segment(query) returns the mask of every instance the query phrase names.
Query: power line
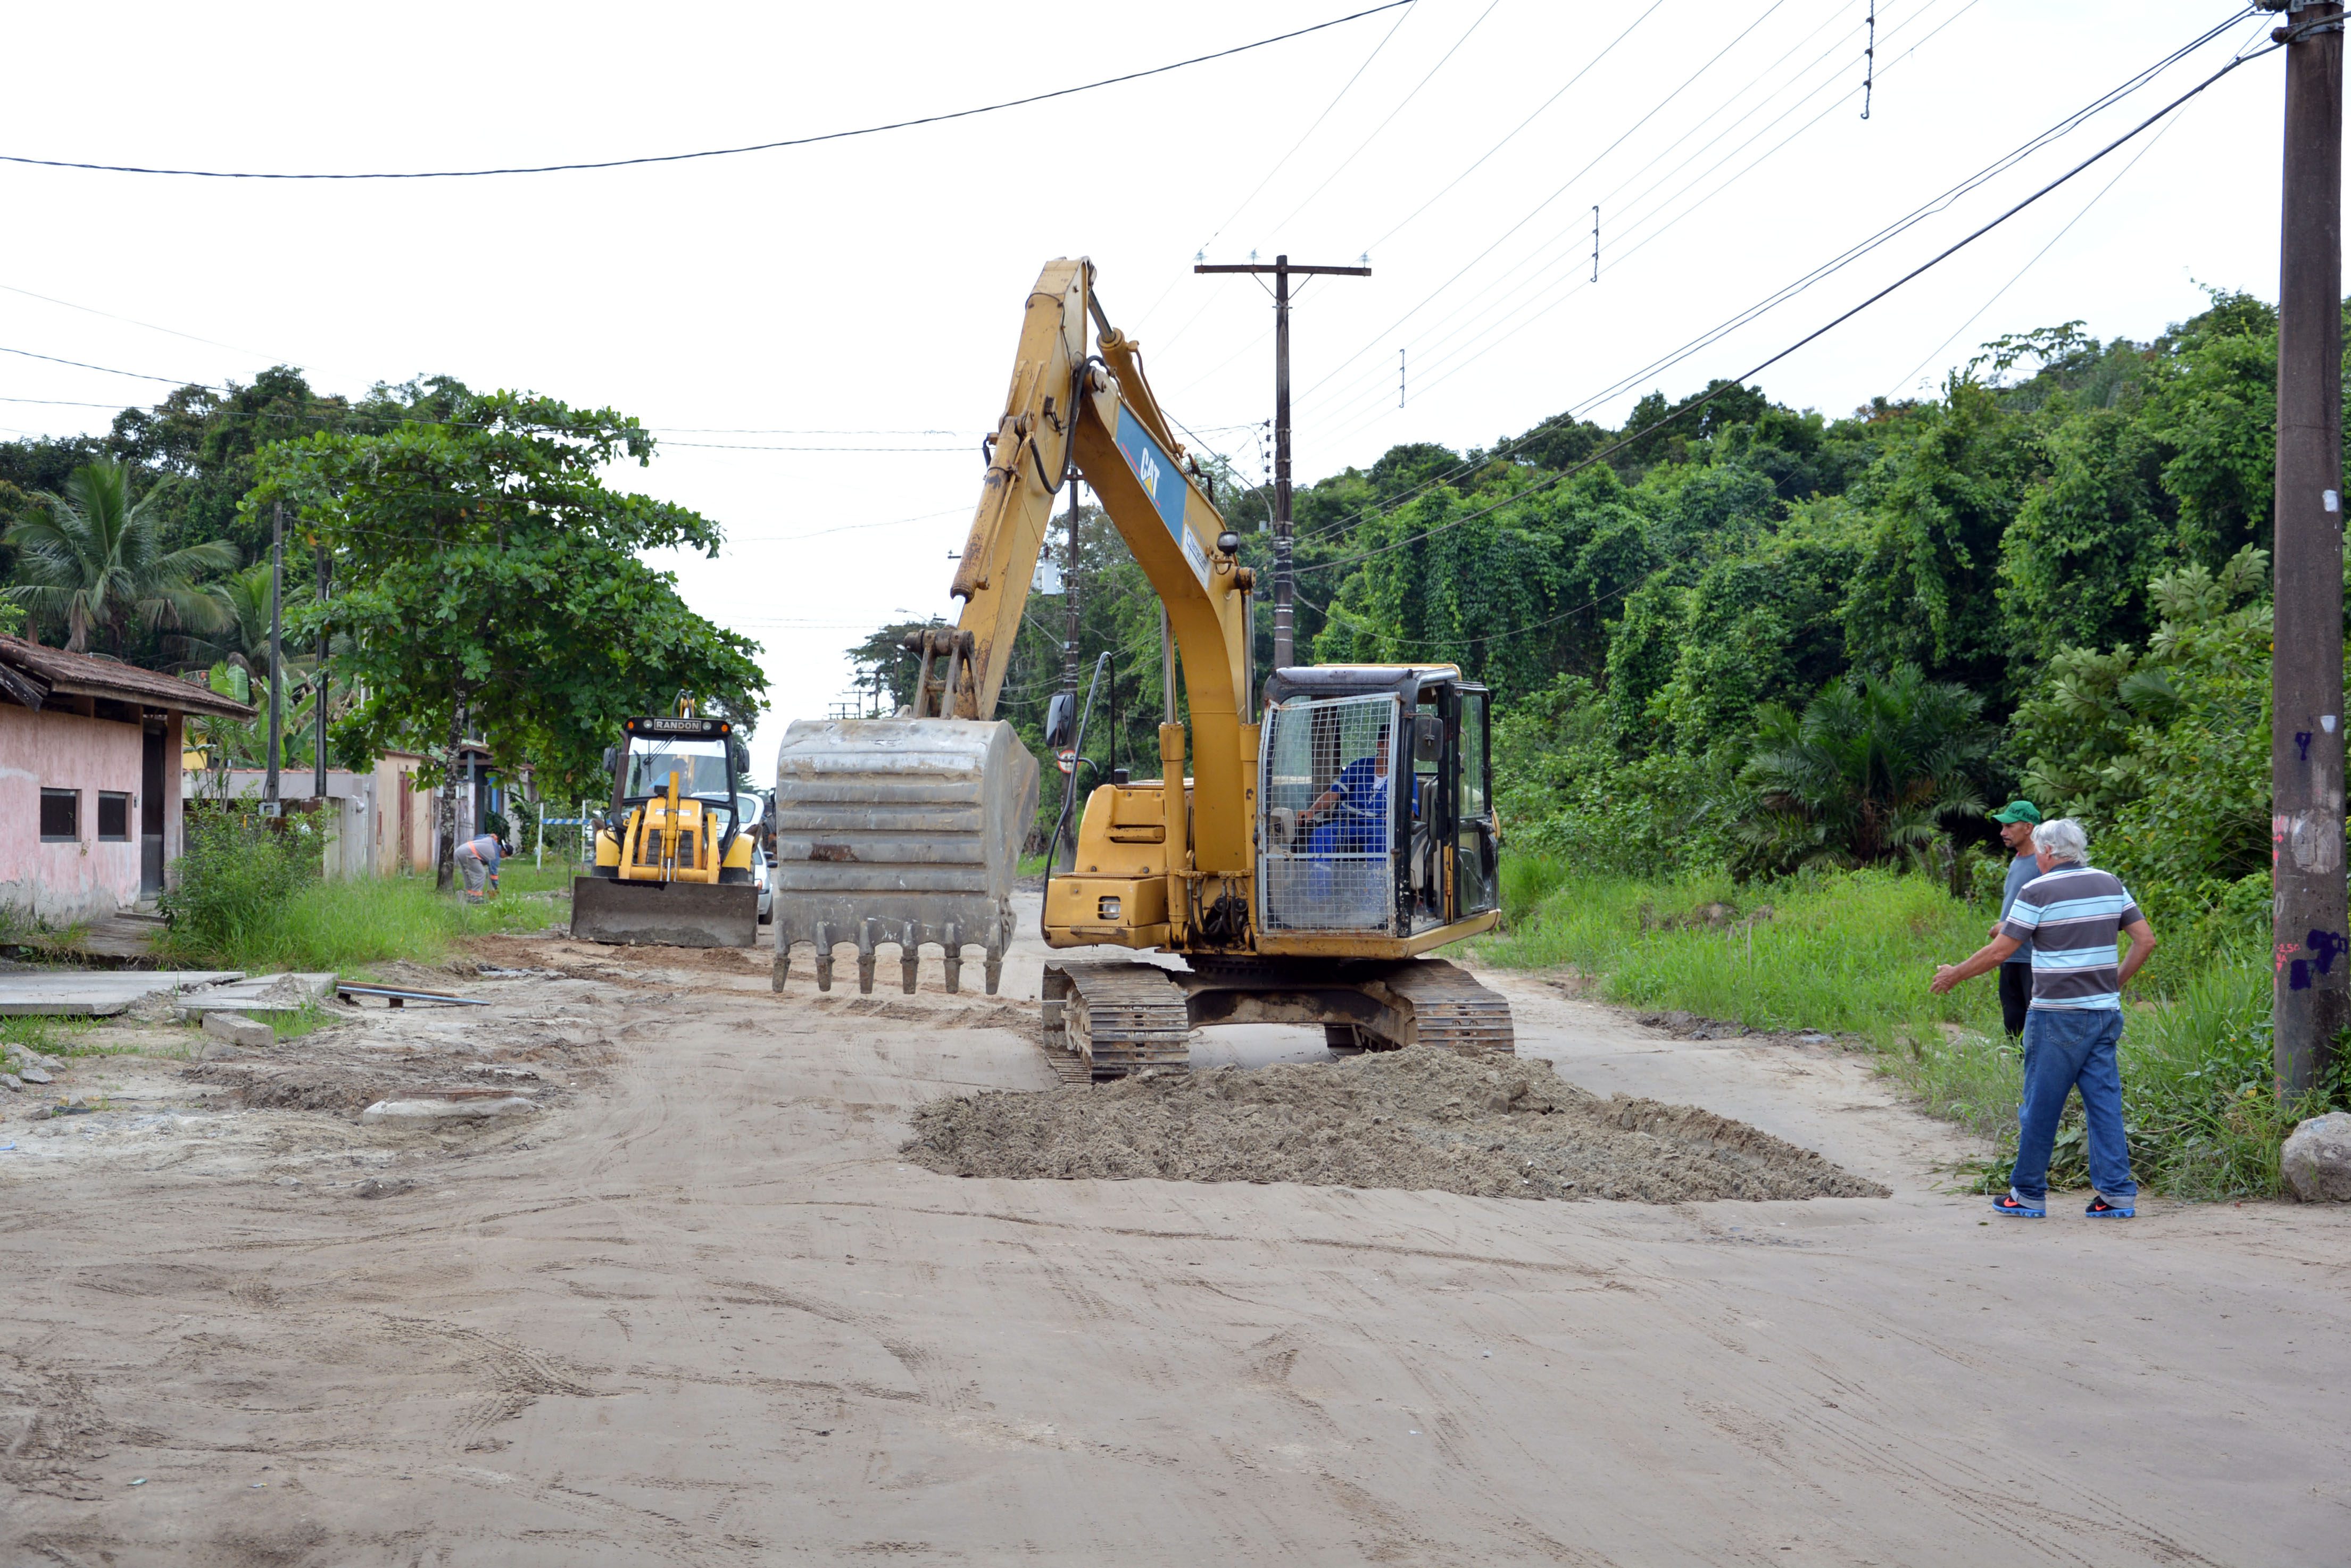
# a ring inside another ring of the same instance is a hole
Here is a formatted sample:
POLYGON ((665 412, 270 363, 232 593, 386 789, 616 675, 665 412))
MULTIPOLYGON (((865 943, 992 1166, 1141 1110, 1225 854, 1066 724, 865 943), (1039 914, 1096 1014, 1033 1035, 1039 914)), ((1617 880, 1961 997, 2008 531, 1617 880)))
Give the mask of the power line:
POLYGON ((1378 249, 1479 168, 1583 78, 1662 6, 1664 0, 1652 0, 1652 4, 1639 14, 1629 26, 1514 128, 1480 156, 1366 248, 1378 249))
POLYGON ((2162 128, 2102 187, 2002 285, 1906 374, 1898 379, 1887 394, 1890 399, 1971 327, 2002 298, 2103 200, 2186 114, 2186 110, 2162 128))
MULTIPOLYGON (((2050 143, 2073 131, 2091 117, 2147 86, 2155 77, 2239 22, 2242 12, 2176 50, 2019 147, 1844 252, 1651 364, 1625 376, 1590 401, 1596 402, 1624 391, 1756 319, 1899 235, 2050 143)), ((2240 56, 2174 104, 2183 103, 2248 57, 2240 56)), ((2095 156, 2101 157, 2120 142, 2111 144, 2095 156)), ((2053 188, 2046 185, 2028 202, 2053 188)), ((2144 124, 2125 137, 2137 135, 2144 124)))
MULTIPOLYGON (((1909 283, 2032 205, 2202 93, 2241 65, 2285 46, 2273 42, 2262 49, 2233 57, 2217 71, 2118 137, 1958 241, 1818 328, 1735 377, 1731 384, 1741 385, 1909 283)), ((1351 566, 1466 524, 1557 486, 1569 477, 1676 422, 1709 401, 1711 391, 1692 396, 1661 418, 1509 497, 1457 518, 1353 557, 1310 565, 1300 570, 1325 570, 1351 566)), ((1481 641, 1513 633, 1498 632, 1471 640, 1481 641)))
MULTIPOLYGON (((1327 119, 1413 14, 1410 4, 1313 121, 1250 192, 1197 247, 1202 254, 1249 206, 1327 119)), ((1133 328, 1138 331, 1188 273, 1179 272, 1162 294, 1136 319, 1133 328)))
MULTIPOLYGON (((1751 322, 1766 310, 1794 297, 1876 246, 1932 212, 1946 206, 1959 195, 1980 185, 1994 174, 2014 164, 2023 157, 2075 128, 2092 114, 2116 102, 2145 87, 2162 71, 2211 40, 2241 19, 2241 13, 2154 62, 2084 107, 2067 115, 2039 134, 1938 195, 1894 224, 1851 247, 1844 253, 1735 316, 1633 374, 1585 399, 1566 412, 1543 422, 1528 431, 1517 440, 1485 455, 1487 460, 1506 455, 1525 446, 1564 422, 1572 422, 1583 413, 1632 384, 1681 361, 1723 336, 1735 327, 1751 322)), ((1382 516, 1408 503, 1418 490, 1401 497, 1382 510, 1382 516)), ((1323 530, 1317 537, 1345 530, 1355 524, 1342 522, 1323 530)), ((1633 249, 1637 250, 1660 235, 1665 231, 1661 230, 1640 242, 1633 249)), ((1441 475, 1426 483, 1420 489, 1431 487, 1447 476, 1441 475)), ((1815 123, 1834 107, 1837 99, 1833 101, 1812 123, 1815 123)), ((1469 465, 1464 463, 1449 472, 1452 476, 1466 471, 1469 465)), ((1935 30, 1938 32, 1957 20, 1955 15, 1935 30)), ((1622 265, 1631 253, 1627 252, 1614 265, 1622 265)), ((2215 77, 2193 90, 2200 92, 2215 77)), ((1969 0, 1970 9, 1975 0, 1969 0)), ((1844 96, 1850 98, 1850 90, 1844 96)), ((1458 364, 1453 370, 1463 368, 1458 364)))
MULTIPOLYGON (((1466 461, 1452 467, 1432 476, 1421 484, 1397 497, 1392 501, 1378 508, 1376 512, 1358 514, 1354 518, 1343 520, 1330 525, 1310 536, 1309 539, 1326 537, 1333 534, 1345 532, 1370 516, 1382 515, 1391 512, 1405 505, 1421 494, 1441 484, 1447 483, 1487 461, 1499 457, 1505 456, 1522 448, 1560 424, 1562 420, 1572 420, 1574 416, 1574 410, 1568 413, 1561 414, 1543 421, 1521 434, 1518 439, 1489 453, 1484 454, 1476 465, 1466 461)), ((1788 115, 1817 95, 1828 86, 1833 85, 1833 81, 1824 81, 1822 85, 1792 105, 1747 141, 1733 148, 1705 172, 1711 173, 1715 168, 1719 168, 1723 162, 1727 162, 1768 132, 1772 126, 1786 119, 1788 115)), ((1827 110, 1823 110, 1822 116, 1818 116, 1778 144, 1772 149, 1751 163, 1737 176, 1704 198, 1673 220, 1676 224, 1694 211, 1715 194, 1719 194, 1721 189, 1725 189, 1738 178, 1743 177, 1748 172, 1793 141, 1796 136, 1800 135, 1813 124, 1818 123, 1819 119, 1825 116, 1827 110)), ((1615 259, 1610 264, 1612 267, 1622 265, 1641 249, 1662 235, 1662 229, 1627 247, 1621 248, 1616 255, 1615 259)), ((1925 38, 1920 40, 1921 46, 1926 42, 1956 21, 1976 4, 1978 0, 1967 0, 1960 12, 1947 19, 1925 38)), ((1833 44, 1830 48, 1805 67, 1803 70, 1807 72, 1828 58, 1829 54, 1834 52, 1836 45, 1833 44)), ((1433 381, 1424 382, 1423 390, 1447 378, 1462 367, 1458 363, 1453 369, 1446 371, 1433 381)), ((1544 309, 1555 308, 1556 304, 1563 302, 1564 298, 1571 297, 1586 286, 1579 280, 1561 300, 1554 301, 1552 306, 1545 306, 1544 309)), ((1646 219, 1635 219, 1630 226, 1636 231, 1638 225, 1646 219)), ((1813 34, 1808 35, 1804 42, 1809 42, 1812 37, 1816 37, 1820 29, 1815 28, 1813 34)), ((1928 0, 1928 4, 1921 10, 1930 10, 1935 0, 1928 0)), ((1658 155, 1661 157, 1671 152, 1671 144, 1666 151, 1658 155)), ((1764 99, 1765 104, 1771 101, 1771 97, 1778 96, 1776 92, 1764 99)), ((1743 94, 1748 89, 1743 87, 1739 93, 1743 94)), ((1621 191, 1624 184, 1621 181, 1617 189, 1621 191)), ((1747 87, 1751 88, 1755 83, 1751 80, 1747 87)), ((1731 96, 1734 102, 1739 94, 1735 94, 1731 96)), ((1444 356, 1440 356, 1438 362, 1442 364, 1444 356)), ((1702 127, 1705 121, 1701 120, 1698 126, 1702 127)), ((1781 59, 1784 60, 1787 55, 1783 54, 1781 59)), ((1755 80, 1761 81, 1761 74, 1755 80)), ((1652 166, 1657 160, 1652 159, 1652 166)), ((1635 175, 1627 178, 1637 177, 1637 171, 1635 175)), ((1803 47, 1801 42, 1796 47, 1803 47)), ((1666 226, 1669 228, 1673 225, 1669 224, 1666 226)), ((1913 47, 1914 53, 1917 46, 1913 47)), ((1780 62, 1774 61, 1774 67, 1780 62)), ((1771 68, 1767 68, 1766 75, 1771 68)), ((1684 186, 1685 191, 1689 187, 1684 186)), ((1699 178, 1704 178, 1703 173, 1699 178)), ((1834 106, 1833 101, 1831 108, 1834 106)))
MULTIPOLYGON (((1833 13, 1829 17, 1739 89, 1724 97, 1717 108, 1685 130, 1679 136, 1658 150, 1648 162, 1619 181, 1615 187, 1603 194, 1600 199, 1601 203, 1609 204, 1614 212, 1615 197, 1621 193, 1626 186, 1669 156, 1684 142, 1695 136, 1726 109, 1742 98, 1789 57, 1808 44, 1823 31, 1834 24, 1836 17, 1833 13)), ((1582 234, 1585 233, 1579 219, 1577 224, 1558 231, 1526 253, 1521 258, 1493 277, 1474 293, 1456 306, 1454 309, 1423 329, 1424 332, 1440 328, 1470 308, 1479 299, 1503 284, 1514 274, 1531 264, 1541 261, 1549 248, 1558 244, 1562 237, 1572 232, 1578 236, 1580 245, 1582 234)), ((1833 79, 1824 79, 1821 84, 1743 141, 1727 151, 1706 172, 1710 172, 1748 147, 1812 98, 1833 84, 1833 79)), ((1612 231, 1618 236, 1612 244, 1612 254, 1615 258, 1612 265, 1627 257, 1640 246, 1626 247, 1624 243, 1625 237, 1637 232, 1648 214, 1639 217, 1626 218, 1620 215, 1612 220, 1612 231)), ((1641 193, 1636 202, 1652 194, 1675 172, 1685 167, 1695 158, 1710 150, 1713 144, 1709 143, 1687 158, 1641 193)), ((1788 88, 1783 87, 1766 96, 1726 129, 1734 129, 1765 107, 1788 88)), ((1804 75, 1821 65, 1835 51, 1840 38, 1821 54, 1798 70, 1794 79, 1801 80, 1804 75)), ((1378 373, 1375 369, 1367 367, 1343 384, 1350 386, 1368 386, 1378 373)), ((1364 405, 1366 397, 1360 393, 1343 405, 1336 417, 1343 418, 1350 412, 1364 405)), ((1507 290, 1501 299, 1482 314, 1488 314, 1521 292, 1528 285, 1521 283, 1507 290)), ((1334 417, 1325 412, 1318 413, 1316 424, 1326 428, 1334 417)), ((1424 390, 1434 385, 1445 377, 1439 376, 1423 381, 1424 390)), ((1440 354, 1427 363, 1431 366, 1441 365, 1448 356, 1440 354)), ((1431 346, 1440 347, 1446 340, 1439 337, 1434 345, 1423 344, 1425 354, 1431 346)), ((1927 0, 1922 11, 1931 10, 1938 0, 1927 0)), ((1458 275, 1439 288, 1438 293, 1450 287, 1458 279, 1458 275)), ((1593 164, 1586 166, 1585 173, 1598 162, 1596 159, 1593 164)), ((1322 382, 1327 382, 1331 378, 1327 373, 1322 382)), ((1327 402, 1318 407, 1327 411, 1327 402)), ((1847 36, 1859 29, 1848 29, 1847 36)), ((1578 290, 1570 289, 1571 294, 1578 290)))
POLYGON ((1501 0, 1491 0, 1458 38, 1363 141, 1336 166, 1289 214, 1270 226, 1277 232, 1304 211, 1353 161, 1377 139, 1479 29, 1501 0))
MULTIPOLYGON (((1787 0, 1772 0, 1771 5, 1724 44, 1720 49, 1642 117, 1592 158, 1583 169, 1542 200, 1434 290, 1374 337, 1374 342, 1385 339, 1562 195, 1608 154, 1677 99, 1772 14, 1785 5, 1787 0)), ((1369 344, 1348 356, 1305 390, 1310 394, 1371 349, 1369 344)))
POLYGON ((221 390, 203 382, 125 371, 0 345, 0 352, 134 379, 152 381, 176 387, 197 386, 209 390, 221 390))
POLYGON ((747 145, 684 152, 540 165, 438 171, 336 172, 245 172, 122 165, 0 153, 0 162, 95 172, 214 179, 298 181, 353 181, 465 178, 581 172, 725 157, 803 146, 941 123, 1029 105, 1161 75, 1259 49, 1412 4, 1414 0, 1385 0, 1384 4, 1263 39, 1155 68, 983 106, 856 129, 747 145))
POLYGON ((225 343, 66 300, 12 285, 0 284, 0 289, 64 308, 112 319, 193 341, 260 358, 281 358, 243 346, 225 343))
MULTIPOLYGON (((1712 200, 1735 185, 1828 117, 1838 106, 1860 91, 1857 87, 1848 89, 1837 98, 1833 99, 1815 114, 1771 147, 1750 161, 1743 167, 1687 206, 1683 210, 1629 246, 1620 243, 1614 247, 1608 267, 1611 271, 1625 265, 1635 255, 1661 238, 1686 219, 1694 214, 1712 200)), ((1496 324, 1483 329, 1458 349, 1438 357, 1437 363, 1443 364, 1448 360, 1454 361, 1449 367, 1427 379, 1424 383, 1424 391, 1432 389, 1477 361, 1494 348, 1499 346, 1499 342, 1488 342, 1471 351, 1468 351, 1471 344, 1477 343, 1482 339, 1489 339, 1505 329, 1522 329, 1524 326, 1554 309, 1590 285, 1580 277, 1573 280, 1567 287, 1554 298, 1521 319, 1517 319, 1534 301, 1531 300, 1515 308, 1511 316, 1496 324)), ((1625 223, 1626 233, 1636 233, 1657 218, 1672 202, 1683 195, 1737 157, 1821 93, 1836 84, 1837 78, 1832 77, 1824 79, 1810 92, 1782 111, 1745 141, 1725 152, 1721 156, 1673 194, 1664 198, 1655 205, 1625 223)), ((1980 0, 1968 0, 1959 12, 1945 19, 1901 57, 1906 59, 1938 34, 1956 23, 1978 4, 1980 0)), ((1988 167, 1975 177, 1978 183, 1999 172, 2008 162, 2011 162, 2034 150, 2040 141, 2030 143, 2011 153, 2007 161, 1988 167)), ((2150 68, 2150 73, 2157 72, 2184 54, 2209 41, 2211 34, 2150 68)), ((1937 199, 1937 203, 1946 204, 1971 186, 1964 184, 1937 199)), ((1360 408, 1374 404, 1374 401, 1366 395, 1359 393, 1348 407, 1360 408)), ((1349 436, 1376 422, 1378 414, 1374 413, 1372 417, 1361 421, 1347 433, 1349 436)), ((1912 214, 1907 221, 1915 222, 1938 209, 1935 203, 1928 207, 1912 214)), ((1521 285, 1519 288, 1514 288, 1485 314, 1490 314, 1492 308, 1499 308, 1525 287, 1521 285)), ((1637 372, 1627 380, 1627 383, 1651 374, 1656 367, 1653 366, 1637 372)), ((1551 284, 1541 287, 1534 298, 1540 299, 1542 293, 1560 287, 1557 279, 1551 284)), ((2044 141, 2072 128, 2068 123, 2044 134, 2044 141)), ((1518 265, 1522 266, 1540 256, 1542 250, 1540 246, 1518 265)), ((1765 300, 1757 308, 1758 313, 1771 308, 1778 300, 1765 300)), ((1931 10, 1935 0, 1929 0, 1928 5, 1907 19, 1914 21, 1927 10, 1931 10)), ((1589 400, 1583 407, 1587 407, 1605 400, 1606 392, 1589 400)), ((1563 229, 1545 244, 1552 244, 1566 234, 1574 231, 1563 229)), ((1886 231, 1878 236, 1870 244, 1882 243, 1893 231, 1886 231)), ((1654 184, 1642 193, 1643 199, 1656 193, 1657 184, 1654 184)), ((1886 68, 1889 73, 1903 62, 1899 58, 1886 68)), ((1845 258, 1842 258, 1826 265, 1832 267, 1842 267, 1845 258)), ((1676 166, 1675 172, 1687 166, 1692 159, 1685 159, 1682 163, 1676 166)), ((2080 112, 2085 116, 2102 104, 2095 104, 2080 112)), ((1815 66, 1829 57, 1826 53, 1812 63, 1815 66)), ((1726 325, 1721 330, 1728 330, 1732 326, 1744 323, 1734 322, 1726 325)), ((1804 286, 1790 285, 1800 293, 1804 286)), ((1830 52, 1834 52, 1835 46, 1832 44, 1830 52)), ((1687 357, 1687 353, 1679 353, 1679 357, 1687 357)), ((2078 124, 2079 115, 2074 121, 2078 124)))

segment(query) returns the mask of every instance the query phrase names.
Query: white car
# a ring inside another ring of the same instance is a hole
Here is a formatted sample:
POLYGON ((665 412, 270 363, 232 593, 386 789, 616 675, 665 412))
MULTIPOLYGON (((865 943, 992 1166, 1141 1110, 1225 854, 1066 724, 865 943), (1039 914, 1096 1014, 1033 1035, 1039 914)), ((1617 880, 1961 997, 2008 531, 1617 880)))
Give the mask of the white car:
POLYGON ((763 845, 754 842, 752 859, 753 874, 758 891, 758 922, 761 925, 771 925, 773 917, 773 888, 769 864, 763 845))

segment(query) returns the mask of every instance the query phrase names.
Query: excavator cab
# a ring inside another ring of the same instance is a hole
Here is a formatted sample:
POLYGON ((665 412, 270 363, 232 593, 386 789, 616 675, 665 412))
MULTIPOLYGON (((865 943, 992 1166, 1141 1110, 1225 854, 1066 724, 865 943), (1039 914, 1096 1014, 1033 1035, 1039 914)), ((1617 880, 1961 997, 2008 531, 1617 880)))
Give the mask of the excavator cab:
POLYGON ((1428 935, 1475 920, 1497 909, 1497 831, 1489 787, 1488 693, 1448 666, 1334 666, 1279 670, 1266 683, 1259 768, 1259 925, 1272 950, 1311 936, 1389 937, 1416 951, 1428 935))
POLYGON ((605 826, 597 835, 591 874, 574 879, 572 935, 601 943, 751 947, 757 939, 758 890, 751 857, 755 823, 746 803, 756 803, 742 776, 748 758, 729 720, 684 716, 631 717, 623 725, 623 744, 606 752, 614 790, 605 826))

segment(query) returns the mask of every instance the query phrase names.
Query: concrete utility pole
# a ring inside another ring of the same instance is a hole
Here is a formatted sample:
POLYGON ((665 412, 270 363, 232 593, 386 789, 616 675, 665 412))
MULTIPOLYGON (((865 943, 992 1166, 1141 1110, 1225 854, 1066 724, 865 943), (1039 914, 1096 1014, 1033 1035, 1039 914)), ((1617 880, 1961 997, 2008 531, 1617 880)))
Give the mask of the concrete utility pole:
POLYGON ((2287 42, 2274 507, 2274 629, 2273 667, 2273 1041, 2275 1073, 2281 1092, 2306 1091, 2318 1082, 2346 1017, 2347 932, 2345 831, 2344 650, 2342 634, 2341 243, 2343 5, 2331 0, 2265 0, 2265 8, 2287 11, 2287 24, 2273 36, 2287 42))
MULTIPOLYGON (((316 667, 314 685, 315 714, 314 797, 323 800, 328 794, 329 680, 328 661, 329 631, 322 619, 316 639, 316 667)), ((322 610, 329 598, 329 572, 327 553, 323 544, 317 547, 316 572, 318 599, 322 610)))
POLYGON ((280 676, 282 644, 283 503, 273 503, 270 594, 269 690, 266 767, 263 800, 273 806, 280 800, 280 762, 282 734, 282 680, 280 676))
POLYGON ((1276 343, 1276 466, 1274 522, 1274 668, 1286 668, 1294 665, 1291 504, 1291 427, 1290 363, 1290 279, 1292 275, 1370 277, 1371 267, 1293 265, 1281 254, 1273 264, 1196 264, 1197 273, 1271 273, 1275 276, 1276 343))

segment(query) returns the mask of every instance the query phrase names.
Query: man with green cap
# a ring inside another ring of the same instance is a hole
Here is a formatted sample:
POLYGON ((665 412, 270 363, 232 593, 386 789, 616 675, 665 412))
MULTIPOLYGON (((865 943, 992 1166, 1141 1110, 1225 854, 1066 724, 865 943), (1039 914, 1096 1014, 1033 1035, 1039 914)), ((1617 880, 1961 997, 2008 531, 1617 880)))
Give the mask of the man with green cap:
MULTIPOLYGON (((2041 874, 2032 841, 2032 829, 2043 820, 2033 802, 2019 798, 1991 816, 2001 826, 2001 837, 2014 854, 2007 872, 2001 909, 2004 921, 2022 887, 2041 874)), ((2028 937, 2000 966, 1999 992, 2006 1031, 2012 1039, 2022 1037, 2032 993, 2032 943, 2028 937)), ((1990 934, 1997 937, 2001 926, 1996 920, 1990 934)))

